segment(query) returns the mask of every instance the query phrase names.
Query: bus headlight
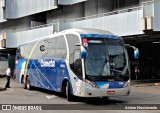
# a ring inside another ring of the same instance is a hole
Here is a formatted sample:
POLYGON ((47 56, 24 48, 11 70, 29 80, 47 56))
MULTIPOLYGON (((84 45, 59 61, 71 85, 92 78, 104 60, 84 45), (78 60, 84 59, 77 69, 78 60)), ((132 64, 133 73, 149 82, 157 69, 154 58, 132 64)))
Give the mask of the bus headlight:
POLYGON ((90 84, 92 87, 97 88, 97 85, 93 82, 86 79, 85 82, 90 84))
POLYGON ((125 88, 126 86, 127 88, 130 83, 130 78, 124 85, 123 87, 125 88))

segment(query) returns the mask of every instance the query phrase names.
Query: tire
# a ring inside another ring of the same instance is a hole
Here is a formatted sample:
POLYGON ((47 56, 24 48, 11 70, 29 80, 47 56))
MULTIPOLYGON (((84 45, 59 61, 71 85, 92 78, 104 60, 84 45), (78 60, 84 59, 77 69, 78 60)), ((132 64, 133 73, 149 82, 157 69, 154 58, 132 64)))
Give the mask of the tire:
POLYGON ((102 99, 107 100, 109 100, 109 97, 105 96, 107 97, 102 97, 102 99))
POLYGON ((67 100, 70 101, 72 100, 72 95, 70 93, 70 86, 68 81, 66 84, 66 92, 67 100))
POLYGON ((29 91, 30 89, 31 91, 32 87, 30 83, 29 77, 27 77, 26 83, 26 87, 29 91))

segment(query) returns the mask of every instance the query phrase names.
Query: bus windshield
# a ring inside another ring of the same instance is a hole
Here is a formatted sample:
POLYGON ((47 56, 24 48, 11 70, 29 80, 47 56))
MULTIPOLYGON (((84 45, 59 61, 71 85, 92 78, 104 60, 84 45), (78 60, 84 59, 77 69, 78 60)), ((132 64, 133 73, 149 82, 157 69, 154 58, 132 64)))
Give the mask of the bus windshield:
MULTIPOLYGON (((89 76, 97 77, 98 76, 119 76, 126 75, 128 69, 127 68, 127 62, 124 48, 122 40, 114 39, 88 39, 88 46, 86 47, 87 55, 86 59, 85 60, 85 67, 86 75, 89 76)), ((130 75, 128 74, 127 74, 128 76, 130 75)))

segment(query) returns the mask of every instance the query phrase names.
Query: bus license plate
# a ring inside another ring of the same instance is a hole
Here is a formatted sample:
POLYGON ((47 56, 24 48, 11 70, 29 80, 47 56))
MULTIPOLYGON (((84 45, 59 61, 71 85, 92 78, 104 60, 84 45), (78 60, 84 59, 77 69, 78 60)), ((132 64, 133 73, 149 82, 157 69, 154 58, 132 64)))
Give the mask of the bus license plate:
POLYGON ((115 93, 115 91, 107 91, 107 94, 110 95, 114 95, 115 93))

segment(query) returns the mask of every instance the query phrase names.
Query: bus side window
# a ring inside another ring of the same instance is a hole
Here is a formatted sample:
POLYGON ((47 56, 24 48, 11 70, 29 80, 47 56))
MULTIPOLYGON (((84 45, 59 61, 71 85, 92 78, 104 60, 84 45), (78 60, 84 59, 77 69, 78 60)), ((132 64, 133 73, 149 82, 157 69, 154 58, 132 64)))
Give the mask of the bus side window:
POLYGON ((18 47, 17 51, 16 52, 16 59, 18 60, 24 58, 22 57, 22 53, 21 50, 22 52, 22 47, 18 47))
POLYGON ((82 77, 82 64, 80 54, 80 50, 75 50, 74 53, 73 57, 75 58, 73 58, 74 62, 73 65, 75 74, 79 77, 82 77))

